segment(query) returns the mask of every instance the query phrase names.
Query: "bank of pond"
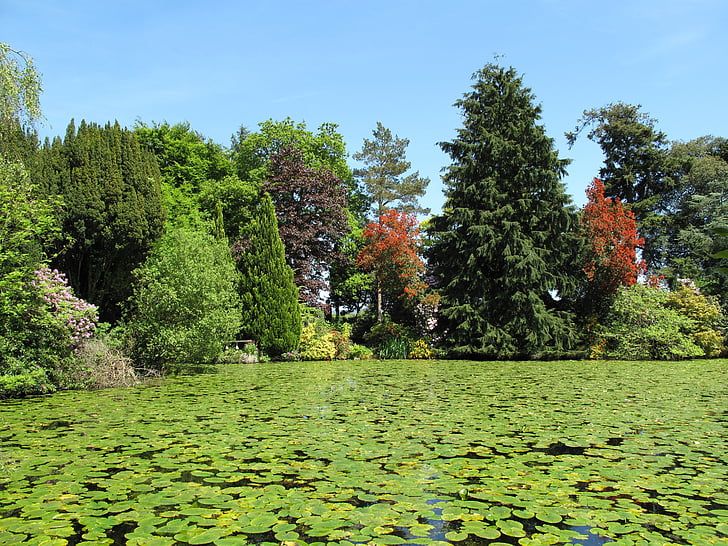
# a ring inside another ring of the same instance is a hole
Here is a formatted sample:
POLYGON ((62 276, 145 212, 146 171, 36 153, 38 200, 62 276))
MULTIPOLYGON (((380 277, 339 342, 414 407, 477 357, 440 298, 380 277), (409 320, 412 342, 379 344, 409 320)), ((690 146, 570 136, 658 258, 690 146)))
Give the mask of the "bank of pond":
POLYGON ((645 544, 728 544, 728 359, 664 362, 578 361, 542 362, 401 361, 286 362, 225 365, 210 373, 160 379, 129 388, 65 392, 0 403, 0 544, 137 544, 145 546, 187 544, 290 546, 297 544, 460 545, 645 544))

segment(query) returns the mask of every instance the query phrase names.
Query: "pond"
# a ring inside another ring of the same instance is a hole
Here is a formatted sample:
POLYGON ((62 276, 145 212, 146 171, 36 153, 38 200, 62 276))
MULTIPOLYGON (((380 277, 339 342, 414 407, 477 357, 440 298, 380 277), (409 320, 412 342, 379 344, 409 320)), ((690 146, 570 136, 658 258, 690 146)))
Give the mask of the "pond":
POLYGON ((728 544, 728 360, 681 362, 525 362, 391 361, 281 363, 229 366, 210 374, 166 379, 136 388, 67 393, 0 403, 0 544, 211 544, 222 545, 367 544, 460 545, 641 544, 728 544))

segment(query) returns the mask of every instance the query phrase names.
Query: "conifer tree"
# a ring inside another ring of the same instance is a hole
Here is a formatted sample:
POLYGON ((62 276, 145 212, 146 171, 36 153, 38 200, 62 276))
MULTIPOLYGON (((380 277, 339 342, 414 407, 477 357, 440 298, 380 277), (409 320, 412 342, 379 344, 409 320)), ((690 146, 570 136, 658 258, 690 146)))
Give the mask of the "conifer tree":
POLYGON ((410 140, 400 138, 383 126, 381 122, 377 122, 377 127, 373 132, 374 140, 365 139, 361 151, 353 155, 354 159, 362 161, 366 168, 354 170, 354 175, 361 180, 366 190, 367 195, 373 206, 375 217, 379 217, 391 208, 409 213, 429 213, 429 209, 423 208, 418 204, 418 198, 424 195, 430 179, 420 177, 418 171, 406 175, 412 164, 406 160, 405 150, 410 140))
POLYGON ((293 271, 286 263, 284 247, 279 234, 275 211, 269 194, 264 194, 254 217, 233 248, 241 274, 240 291, 242 302, 242 336, 257 341, 261 350, 273 357, 297 349, 301 331, 301 316, 298 301, 298 290, 293 281, 293 271))
POLYGON ((462 110, 464 121, 454 140, 439 144, 453 159, 444 176, 447 197, 442 214, 432 219, 429 231, 433 240, 429 256, 441 298, 439 325, 443 342, 453 354, 487 358, 532 356, 547 348, 564 349, 573 341, 571 316, 563 309, 574 283, 567 272, 578 271, 578 264, 569 262, 577 253, 578 244, 573 232, 577 226, 577 217, 561 182, 568 161, 559 158, 552 141, 538 123, 542 109, 534 103, 534 96, 513 69, 489 64, 473 75, 474 85, 455 105, 462 110))
POLYGON ((65 204, 61 219, 64 233, 72 243, 57 249, 59 253, 52 264, 67 274, 70 284, 79 296, 99 306, 103 321, 113 321, 120 317, 119 305, 131 295, 131 271, 141 264, 155 240, 161 235, 164 223, 160 186, 160 174, 155 158, 141 148, 136 136, 116 123, 103 126, 82 121, 78 128, 71 121, 64 140, 56 139, 41 150, 39 171, 42 175, 42 184, 50 194, 60 193, 65 204))

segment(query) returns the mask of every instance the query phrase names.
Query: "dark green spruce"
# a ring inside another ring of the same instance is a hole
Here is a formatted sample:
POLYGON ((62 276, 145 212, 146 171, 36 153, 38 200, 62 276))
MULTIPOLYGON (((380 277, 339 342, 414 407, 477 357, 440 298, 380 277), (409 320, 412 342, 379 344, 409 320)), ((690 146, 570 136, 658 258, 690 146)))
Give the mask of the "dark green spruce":
POLYGON ((443 345, 454 355, 490 358, 533 356, 547 349, 563 350, 575 342, 571 316, 565 309, 573 284, 570 273, 580 269, 574 262, 578 247, 572 231, 577 227, 577 217, 561 182, 568 160, 559 159, 552 140, 538 123, 542 109, 534 103, 534 96, 513 69, 489 64, 474 74, 473 88, 454 104, 462 110, 464 121, 454 140, 439 144, 453 159, 444 176, 446 199, 442 214, 432 220, 429 231, 433 241, 428 255, 441 297, 439 328, 443 345))
POLYGON ((258 342, 260 350, 274 357, 297 349, 301 331, 301 317, 298 299, 298 290, 293 281, 293 272, 286 262, 284 247, 279 235, 277 219, 270 195, 266 193, 263 197, 253 219, 233 248, 241 274, 240 289, 242 304, 243 337, 258 342))

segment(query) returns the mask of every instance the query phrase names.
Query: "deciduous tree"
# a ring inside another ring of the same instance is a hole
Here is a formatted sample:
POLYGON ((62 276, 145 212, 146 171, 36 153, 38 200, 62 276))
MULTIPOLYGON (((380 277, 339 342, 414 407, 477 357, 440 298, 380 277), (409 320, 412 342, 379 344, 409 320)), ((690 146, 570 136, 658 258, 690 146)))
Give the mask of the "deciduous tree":
POLYGON ((373 272, 377 297, 377 321, 382 322, 383 295, 385 292, 395 298, 408 299, 418 296, 425 289, 421 276, 425 268, 424 263, 419 255, 421 240, 418 222, 415 215, 401 212, 392 209, 385 212, 375 221, 369 223, 364 230, 365 245, 358 257, 358 263, 362 268, 373 272))
POLYGON ((609 198, 604 196, 604 189, 601 179, 594 179, 587 190, 588 202, 582 210, 580 235, 584 240, 584 270, 588 279, 587 298, 588 304, 592 311, 597 311, 601 303, 607 302, 622 286, 632 286, 646 269, 645 262, 637 257, 637 249, 643 245, 644 240, 638 236, 634 214, 625 207, 619 198, 609 198))
POLYGON ((135 273, 136 280, 126 323, 126 331, 131 341, 136 363, 149 369, 162 368, 167 371, 179 371, 196 365, 213 363, 223 350, 225 342, 233 339, 240 327, 240 304, 236 290, 237 272, 226 241, 221 241, 206 233, 187 228, 179 228, 167 232, 158 243, 146 261, 135 273))
POLYGON ((284 243, 287 262, 293 270, 295 283, 301 288, 301 299, 309 305, 319 305, 322 292, 329 291, 328 272, 334 261, 343 259, 338 243, 349 230, 346 191, 341 180, 326 168, 315 169, 305 164, 303 152, 295 148, 287 147, 271 156, 270 178, 262 184, 262 189, 271 195, 277 216, 281 239, 284 243))

